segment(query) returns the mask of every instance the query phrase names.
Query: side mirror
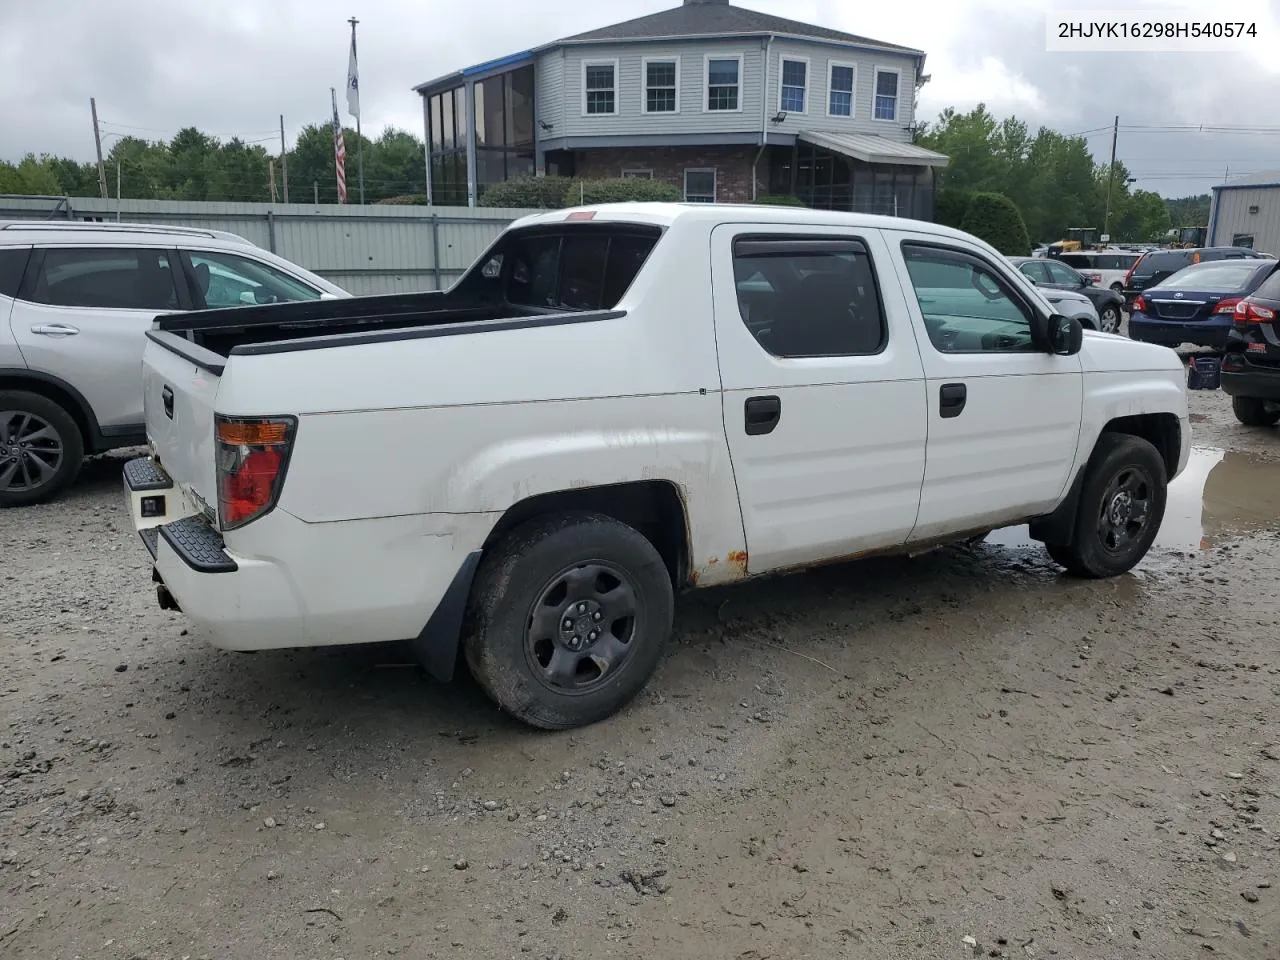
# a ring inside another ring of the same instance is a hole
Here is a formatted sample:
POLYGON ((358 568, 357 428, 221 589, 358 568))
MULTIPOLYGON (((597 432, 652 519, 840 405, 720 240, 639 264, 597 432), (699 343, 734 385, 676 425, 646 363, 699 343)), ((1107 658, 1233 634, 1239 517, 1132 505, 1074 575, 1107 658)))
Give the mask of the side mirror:
POLYGON ((1033 319, 1030 330, 1033 347, 1042 352, 1066 356, 1074 355, 1080 351, 1083 341, 1083 326, 1079 320, 1059 314, 1047 316, 1037 314, 1033 319))
POLYGON ((1082 286, 1088 287, 1093 285, 1094 282, 1092 276, 1081 276, 1082 286))
POLYGON ((1049 351, 1057 355, 1066 356, 1071 356, 1079 353, 1082 348, 1083 338, 1083 325, 1078 319, 1058 314, 1054 314, 1048 319, 1049 351))

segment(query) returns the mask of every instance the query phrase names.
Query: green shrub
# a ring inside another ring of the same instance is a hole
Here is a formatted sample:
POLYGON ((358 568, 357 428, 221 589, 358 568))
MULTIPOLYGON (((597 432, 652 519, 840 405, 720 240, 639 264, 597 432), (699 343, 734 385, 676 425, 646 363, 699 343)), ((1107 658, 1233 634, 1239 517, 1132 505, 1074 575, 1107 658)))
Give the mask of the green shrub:
POLYGON ((796 196, 783 194, 771 194, 759 196, 751 202, 756 204, 803 207, 806 206, 802 200, 796 196))
POLYGON ((572 178, 556 176, 523 177, 489 185, 485 188, 478 201, 479 206, 518 209, 556 209, 565 205, 563 201, 572 178))
POLYGON ((1007 256, 1025 256, 1029 254, 1031 245, 1027 228, 1020 212, 1012 200, 999 193, 975 193, 959 228, 985 241, 1007 256))
POLYGON ((426 194, 409 194, 389 197, 374 201, 375 204, 388 205, 427 205, 426 194))
POLYGON ((671 184, 661 180, 636 178, 616 178, 618 179, 574 180, 562 194, 562 202, 564 206, 626 202, 680 202, 683 198, 681 191, 671 184))
POLYGON ((936 193, 934 219, 937 223, 954 228, 960 228, 971 202, 973 195, 971 191, 953 188, 942 188, 936 193))

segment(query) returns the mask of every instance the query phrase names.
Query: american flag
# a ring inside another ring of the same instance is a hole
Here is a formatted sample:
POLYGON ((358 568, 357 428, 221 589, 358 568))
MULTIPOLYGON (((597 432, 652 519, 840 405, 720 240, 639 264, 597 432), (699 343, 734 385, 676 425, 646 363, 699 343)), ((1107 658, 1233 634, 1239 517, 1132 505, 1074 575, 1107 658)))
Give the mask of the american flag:
POLYGON ((335 155, 336 179, 338 198, 340 204, 347 204, 347 191, 345 173, 345 160, 346 154, 343 133, 336 101, 336 91, 331 87, 331 92, 333 104, 333 131, 335 155))

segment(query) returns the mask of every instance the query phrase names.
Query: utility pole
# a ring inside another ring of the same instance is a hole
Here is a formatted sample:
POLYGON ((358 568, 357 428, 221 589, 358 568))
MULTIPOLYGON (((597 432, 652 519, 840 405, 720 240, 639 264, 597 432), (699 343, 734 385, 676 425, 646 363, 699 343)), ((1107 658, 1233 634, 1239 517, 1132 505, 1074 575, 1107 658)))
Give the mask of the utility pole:
POLYGON ((357 139, 357 158, 360 204, 365 204, 365 195, 363 161, 363 140, 361 132, 361 121, 359 105, 359 93, 356 42, 356 27, 359 21, 354 16, 347 21, 351 24, 351 50, 348 81, 348 104, 350 108, 352 84, 355 80, 356 106, 355 112, 357 139))
POLYGON ((271 203, 275 203, 277 199, 277 192, 275 170, 275 163, 273 158, 269 158, 269 190, 271 203))
POLYGON ((318 181, 313 179, 313 201, 315 205, 319 205, 318 188, 318 181))
POLYGON ((108 198, 108 193, 102 149, 100 130, 96 107, 96 99, 91 97, 90 101, 96 151, 101 196, 104 200, 108 198))
POLYGON ((283 115, 280 115, 281 168, 282 178, 283 203, 289 203, 289 193, 286 144, 285 140, 284 123, 283 115))
POLYGON ((1115 171, 1119 118, 1117 114, 1114 121, 1107 189, 1106 204, 1103 233, 1109 235, 1109 224, 1111 212, 1112 189, 1115 171))

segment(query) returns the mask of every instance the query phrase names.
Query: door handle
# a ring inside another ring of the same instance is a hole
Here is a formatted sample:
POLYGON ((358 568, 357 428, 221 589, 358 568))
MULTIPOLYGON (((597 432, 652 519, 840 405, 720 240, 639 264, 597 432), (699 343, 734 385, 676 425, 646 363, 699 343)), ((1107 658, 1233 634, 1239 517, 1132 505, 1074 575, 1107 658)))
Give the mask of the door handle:
POLYGON ((174 410, 174 394, 172 388, 166 385, 162 390, 162 403, 164 412, 167 418, 173 420, 174 410))
POLYGON ((69 336, 75 335, 80 332, 78 328, 67 324, 59 323, 51 323, 32 326, 30 329, 33 334, 56 337, 69 336))
POLYGON ((967 386, 963 383, 943 384, 940 388, 939 401, 940 417, 945 418, 953 418, 959 416, 965 405, 967 397, 967 386))
POLYGON ((745 434, 750 435, 758 435, 767 434, 773 431, 780 421, 781 409, 780 397, 775 396, 749 397, 745 402, 744 408, 745 420, 745 434))

